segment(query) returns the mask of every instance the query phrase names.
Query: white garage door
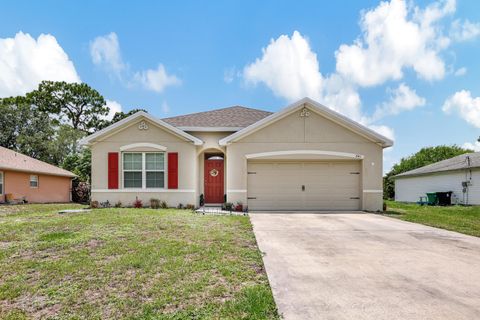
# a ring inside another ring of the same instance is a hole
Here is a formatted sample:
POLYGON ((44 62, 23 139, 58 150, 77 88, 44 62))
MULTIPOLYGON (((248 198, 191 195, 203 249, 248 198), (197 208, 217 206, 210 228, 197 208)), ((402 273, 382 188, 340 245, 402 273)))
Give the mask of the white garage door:
POLYGON ((279 162, 248 162, 248 169, 247 195, 249 210, 255 211, 262 210, 360 210, 360 162, 356 161, 318 162, 279 162))

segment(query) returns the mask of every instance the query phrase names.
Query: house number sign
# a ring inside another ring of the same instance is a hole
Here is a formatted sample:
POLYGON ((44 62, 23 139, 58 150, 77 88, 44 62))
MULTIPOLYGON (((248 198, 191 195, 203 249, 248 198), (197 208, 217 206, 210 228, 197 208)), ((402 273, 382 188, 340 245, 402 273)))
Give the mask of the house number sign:
POLYGON ((213 169, 209 172, 212 177, 214 177, 218 176, 219 173, 217 169, 213 169))
POLYGON ((139 130, 148 130, 149 127, 148 126, 146 122, 145 121, 141 121, 138 126, 139 130))

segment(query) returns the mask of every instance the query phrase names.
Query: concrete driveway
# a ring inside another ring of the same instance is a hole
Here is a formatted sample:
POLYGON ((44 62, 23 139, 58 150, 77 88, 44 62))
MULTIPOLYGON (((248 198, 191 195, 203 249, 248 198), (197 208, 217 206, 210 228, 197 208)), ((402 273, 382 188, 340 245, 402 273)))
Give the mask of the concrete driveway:
POLYGON ((287 319, 468 319, 480 319, 480 238, 473 237, 372 214, 355 213, 310 214, 252 213, 251 218, 259 247, 263 253, 267 273, 279 311, 287 319))

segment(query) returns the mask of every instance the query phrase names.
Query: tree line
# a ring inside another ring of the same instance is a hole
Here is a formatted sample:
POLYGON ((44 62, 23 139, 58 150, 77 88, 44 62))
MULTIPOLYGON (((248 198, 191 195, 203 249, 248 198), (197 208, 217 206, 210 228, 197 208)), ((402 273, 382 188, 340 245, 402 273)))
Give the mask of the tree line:
POLYGON ((77 174, 80 181, 90 182, 91 168, 90 162, 91 156, 88 148, 82 148, 79 144, 79 140, 128 116, 142 109, 134 109, 126 113, 117 111, 111 121, 106 118, 110 111, 103 96, 96 90, 84 83, 74 83, 47 81, 42 81, 36 90, 21 96, 0 98, 0 146, 19 152, 34 158, 63 168, 77 174))

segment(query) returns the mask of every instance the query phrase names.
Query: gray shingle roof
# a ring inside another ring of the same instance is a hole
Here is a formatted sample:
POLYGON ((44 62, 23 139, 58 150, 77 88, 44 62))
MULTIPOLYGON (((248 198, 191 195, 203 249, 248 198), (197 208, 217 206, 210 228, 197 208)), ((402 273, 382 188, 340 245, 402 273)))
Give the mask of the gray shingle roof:
POLYGON ((272 114, 272 112, 250 108, 239 106, 230 107, 203 112, 194 113, 161 119, 164 121, 176 127, 217 127, 240 128, 246 127, 272 114))
POLYGON ((469 153, 461 155, 448 159, 444 160, 425 166, 409 171, 396 175, 395 178, 433 173, 471 168, 475 168, 480 167, 480 151, 475 153, 469 153))
POLYGON ((71 172, 52 165, 6 148, 0 146, 0 170, 7 170, 27 172, 36 173, 41 173, 49 175, 63 176, 70 177, 75 177, 76 175, 71 172))

